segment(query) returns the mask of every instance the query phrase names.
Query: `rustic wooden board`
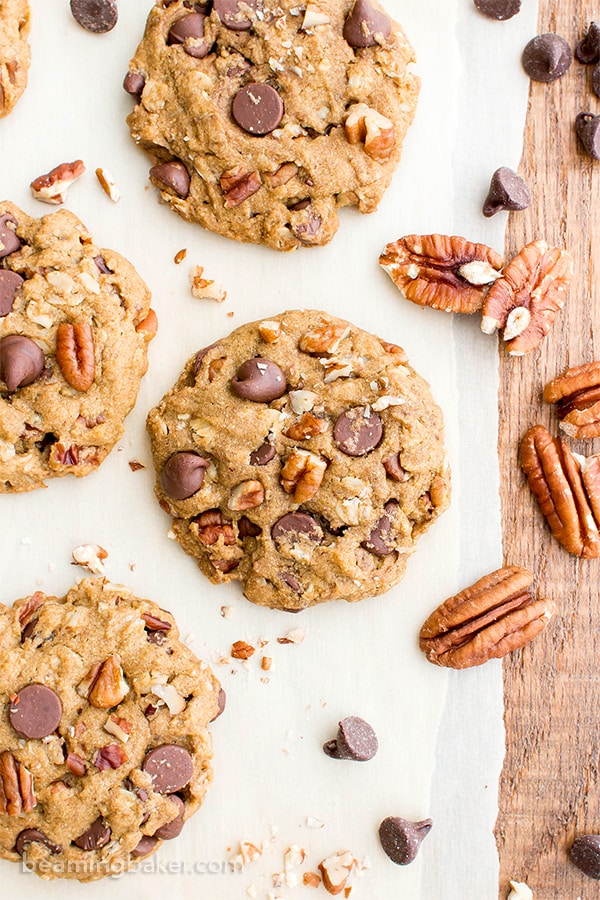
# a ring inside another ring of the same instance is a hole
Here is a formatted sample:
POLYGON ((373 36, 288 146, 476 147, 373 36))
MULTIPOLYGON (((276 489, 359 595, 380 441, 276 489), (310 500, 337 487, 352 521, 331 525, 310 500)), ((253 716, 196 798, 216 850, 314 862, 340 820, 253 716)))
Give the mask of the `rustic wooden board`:
MULTIPOLYGON (((534 571, 538 592, 557 602, 559 614, 548 630, 529 647, 504 661, 505 715, 507 750, 500 786, 500 809, 496 832, 501 861, 500 898, 507 898, 509 878, 528 882, 536 900, 588 900, 600 897, 600 884, 582 875, 570 862, 567 851, 576 834, 600 831, 600 560, 579 561, 564 551, 551 535, 517 465, 520 439, 530 425, 540 422, 558 434, 557 416, 540 398, 542 386, 564 368, 600 358, 600 163, 583 154, 574 131, 574 118, 580 110, 600 114, 600 102, 590 90, 591 69, 574 62, 568 73, 552 85, 532 83, 521 170, 535 199, 529 211, 510 215, 507 233, 507 259, 533 238, 544 237, 549 243, 568 248, 575 260, 575 276, 567 303, 541 349, 522 359, 510 359, 500 351, 499 450, 501 472, 505 562, 522 564, 534 571)), ((588 0, 540 0, 539 32, 555 31, 574 45, 590 20, 600 18, 599 5, 588 0)), ((572 443, 577 452, 599 452, 599 442, 572 443)))

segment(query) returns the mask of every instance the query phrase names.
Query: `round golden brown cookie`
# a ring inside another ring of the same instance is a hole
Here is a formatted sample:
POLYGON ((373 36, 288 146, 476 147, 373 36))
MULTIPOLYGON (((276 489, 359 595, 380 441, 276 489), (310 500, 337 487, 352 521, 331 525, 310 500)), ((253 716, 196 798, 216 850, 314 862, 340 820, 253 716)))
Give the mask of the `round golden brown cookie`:
POLYGON ((322 0, 306 5, 290 0, 215 0, 211 3, 157 0, 123 86, 138 102, 128 119, 132 137, 156 162, 149 175, 165 201, 183 217, 234 240, 263 243, 280 251, 327 243, 338 229, 338 208, 352 204, 365 214, 373 211, 386 190, 400 158, 403 140, 414 114, 420 84, 409 68, 415 56, 401 29, 374 0, 322 0))
POLYGON ((161 842, 177 836, 187 820, 199 808, 212 778, 211 740, 206 726, 224 710, 224 694, 210 670, 181 641, 172 615, 150 601, 136 598, 125 587, 87 578, 60 599, 37 592, 8 608, 0 604, 0 702, 3 711, 0 727, 0 857, 21 861, 43 878, 65 877, 88 881, 127 870, 160 846, 161 842))
POLYGON ((266 321, 248 324, 190 358, 177 384, 150 413, 147 422, 157 474, 156 492, 162 507, 172 515, 175 537, 214 583, 240 579, 246 597, 254 603, 294 611, 335 598, 353 601, 385 591, 400 580, 417 539, 448 505, 449 479, 443 442, 442 416, 426 382, 409 366, 404 351, 344 321, 317 311, 292 311, 266 321))
POLYGON ((28 40, 30 25, 30 10, 28 0, 0 0, 0 118, 9 114, 26 88, 31 55, 28 40))
POLYGON ((124 431, 123 421, 135 403, 141 378, 147 369, 147 344, 156 332, 157 319, 150 307, 150 292, 131 264, 114 251, 98 248, 81 222, 65 209, 35 220, 9 202, 0 204, 0 492, 27 491, 44 485, 44 479, 70 473, 80 477, 97 469, 124 431))

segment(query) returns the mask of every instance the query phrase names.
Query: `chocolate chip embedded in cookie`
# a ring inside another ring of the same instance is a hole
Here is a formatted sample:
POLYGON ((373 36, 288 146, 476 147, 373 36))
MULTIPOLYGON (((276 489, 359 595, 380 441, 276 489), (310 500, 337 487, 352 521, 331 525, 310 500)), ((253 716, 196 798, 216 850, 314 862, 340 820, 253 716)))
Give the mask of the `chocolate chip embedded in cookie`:
POLYGON ((0 118, 9 114, 26 88, 31 55, 28 40, 30 25, 30 10, 28 0, 4 0, 0 5, 0 118))
POLYGON ((365 214, 375 210, 400 159, 403 140, 414 114, 420 84, 410 69, 414 54, 401 29, 375 0, 325 0, 301 6, 292 0, 214 0, 213 4, 160 0, 150 13, 144 35, 122 86, 137 102, 127 121, 134 141, 154 160, 149 177, 167 203, 184 218, 232 239, 261 243, 282 251, 328 243, 338 228, 338 209, 352 204, 365 214))
POLYGON ((149 306, 150 292, 132 266, 115 252, 97 248, 82 223, 66 209, 35 220, 10 203, 0 203, 0 492, 26 491, 43 486, 45 479, 70 474, 83 477, 97 468, 123 433, 123 421, 133 406, 147 363, 147 345, 157 330, 157 318, 149 306))
POLYGON ((450 482, 444 453, 442 417, 425 381, 412 370, 402 350, 346 322, 319 311, 290 311, 264 321, 247 324, 191 357, 176 385, 149 414, 147 423, 157 475, 156 493, 161 505, 173 518, 172 529, 184 549, 196 559, 203 573, 215 583, 239 580, 249 601, 293 612, 332 599, 358 600, 383 592, 400 580, 419 536, 447 508, 450 482))
POLYGON ((44 878, 63 877, 89 881, 125 871, 158 848, 162 841, 175 839, 201 804, 212 777, 209 723, 219 716, 225 705, 224 693, 210 671, 181 641, 173 616, 150 601, 136 598, 123 586, 91 579, 82 581, 62 599, 39 592, 16 602, 11 609, 0 604, 0 634, 2 638, 0 681, 0 858, 21 862, 44 878))

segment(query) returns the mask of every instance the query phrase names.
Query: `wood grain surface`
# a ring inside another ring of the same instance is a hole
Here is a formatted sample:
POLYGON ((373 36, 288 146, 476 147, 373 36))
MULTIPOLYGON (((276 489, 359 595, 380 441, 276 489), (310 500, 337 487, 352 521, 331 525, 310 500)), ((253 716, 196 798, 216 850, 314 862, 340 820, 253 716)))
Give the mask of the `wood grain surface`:
MULTIPOLYGON (((553 538, 519 469, 518 450, 521 437, 532 424, 543 423, 556 435, 559 423, 553 410, 540 399, 543 385, 566 367, 600 359, 600 163, 583 153, 574 130, 575 115, 582 110, 600 114, 600 103, 591 90, 591 69, 575 61, 565 76, 551 84, 531 83, 521 173, 532 190, 532 208, 509 216, 506 245, 507 260, 532 238, 545 238, 549 244, 567 248, 574 258, 575 274, 567 303, 542 347, 522 359, 511 359, 500 350, 499 443, 505 562, 522 564, 534 572, 538 595, 552 598, 559 613, 544 634, 525 650, 503 660, 507 752, 501 779, 496 834, 501 864, 499 897, 507 898, 509 879, 527 882, 537 900, 592 900, 600 897, 600 883, 583 875, 570 861, 568 851, 575 835, 600 832, 600 560, 582 561, 570 556, 553 538)), ((558 32, 574 46, 592 19, 600 19, 600 6, 588 0, 540 0, 538 32, 558 32)), ((573 450, 587 454, 600 451, 600 442, 570 442, 573 450)))

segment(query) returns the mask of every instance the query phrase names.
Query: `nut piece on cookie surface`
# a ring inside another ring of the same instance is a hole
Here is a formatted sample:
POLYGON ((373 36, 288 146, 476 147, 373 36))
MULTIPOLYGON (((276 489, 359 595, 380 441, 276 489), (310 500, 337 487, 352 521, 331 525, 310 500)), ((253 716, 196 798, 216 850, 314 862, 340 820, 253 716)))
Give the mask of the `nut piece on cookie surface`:
POLYGON ((567 369, 544 387, 543 397, 546 402, 555 404, 556 411, 561 421, 559 426, 569 436, 576 439, 594 438, 600 436, 600 362, 594 362, 567 369))

